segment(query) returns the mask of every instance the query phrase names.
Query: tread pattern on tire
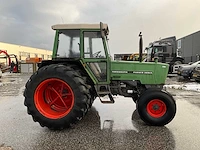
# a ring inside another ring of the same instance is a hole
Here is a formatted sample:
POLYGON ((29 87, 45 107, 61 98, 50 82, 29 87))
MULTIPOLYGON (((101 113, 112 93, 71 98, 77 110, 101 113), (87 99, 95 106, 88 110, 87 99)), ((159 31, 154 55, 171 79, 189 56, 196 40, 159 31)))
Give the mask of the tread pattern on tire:
POLYGON ((146 123, 150 125, 161 126, 165 125, 171 121, 174 117, 176 113, 176 105, 175 101, 171 95, 167 92, 162 90, 156 89, 147 89, 141 96, 138 101, 136 106, 139 114, 142 120, 146 123), (149 101, 153 99, 160 99, 165 102, 165 103, 167 106, 167 111, 165 115, 159 118, 155 118, 150 116, 147 112, 146 107, 149 101))
POLYGON ((32 117, 35 122, 39 122, 40 126, 45 126, 51 129, 58 130, 69 127, 73 124, 82 119, 89 109, 91 96, 90 97, 89 87, 86 83, 85 78, 80 75, 79 71, 78 71, 74 69, 70 66, 66 66, 61 64, 51 64, 53 65, 45 66, 43 67, 33 74, 27 82, 25 87, 24 96, 25 98, 24 105, 27 106, 27 110, 28 114, 32 115, 32 117), (74 102, 75 100, 74 105, 72 109, 69 114, 62 118, 56 119, 51 119, 47 118, 41 114, 39 112, 36 107, 34 103, 34 92, 38 85, 47 78, 58 78, 68 83, 72 89, 75 97, 74 102))
POLYGON ((77 65, 71 65, 70 67, 74 69, 75 70, 80 73, 81 77, 83 78, 85 82, 83 83, 87 83, 85 84, 90 87, 86 87, 89 88, 89 97, 90 95, 89 100, 88 102, 89 104, 88 112, 89 110, 92 106, 93 103, 97 96, 97 94, 95 90, 93 82, 91 81, 86 73, 82 71, 81 70, 77 65))

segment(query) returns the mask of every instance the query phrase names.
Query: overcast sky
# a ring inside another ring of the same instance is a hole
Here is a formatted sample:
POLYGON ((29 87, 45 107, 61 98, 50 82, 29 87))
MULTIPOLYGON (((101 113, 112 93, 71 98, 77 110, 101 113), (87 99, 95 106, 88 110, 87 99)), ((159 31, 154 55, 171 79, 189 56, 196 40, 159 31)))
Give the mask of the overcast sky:
POLYGON ((138 52, 138 35, 141 30, 143 34, 144 47, 148 46, 149 43, 158 39, 174 35, 179 38, 200 30, 200 0, 191 0, 193 1, 185 0, 124 0, 126 1, 118 0, 0 0, 0 42, 10 43, 51 50, 53 46, 54 32, 51 28, 51 25, 62 23, 99 23, 100 21, 108 24, 110 32, 109 38, 109 42, 111 53, 129 53, 138 52))

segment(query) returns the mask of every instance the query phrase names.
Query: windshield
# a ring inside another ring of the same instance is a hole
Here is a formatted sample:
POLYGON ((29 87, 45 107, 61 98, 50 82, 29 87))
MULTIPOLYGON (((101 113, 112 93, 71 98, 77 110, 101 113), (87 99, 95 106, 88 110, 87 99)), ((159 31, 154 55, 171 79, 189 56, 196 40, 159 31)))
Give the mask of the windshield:
POLYGON ((147 57, 146 58, 148 62, 151 61, 152 51, 152 47, 149 47, 146 49, 147 53, 147 57))
POLYGON ((80 57, 80 47, 79 49, 80 41, 80 31, 78 30, 60 30, 59 32, 59 36, 58 47, 56 56, 58 57, 67 58, 75 58, 80 57))
POLYGON ((147 54, 147 55, 151 55, 152 51, 152 47, 150 47, 149 49, 148 47, 147 54))

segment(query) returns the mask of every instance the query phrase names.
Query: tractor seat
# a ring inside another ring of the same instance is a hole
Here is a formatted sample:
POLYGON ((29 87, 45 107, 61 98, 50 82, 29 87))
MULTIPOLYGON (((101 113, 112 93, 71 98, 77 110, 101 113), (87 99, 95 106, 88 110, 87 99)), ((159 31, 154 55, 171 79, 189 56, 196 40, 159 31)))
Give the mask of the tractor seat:
POLYGON ((89 65, 91 69, 95 75, 96 77, 100 79, 101 78, 100 73, 101 75, 101 70, 98 64, 99 63, 89 63, 89 65))

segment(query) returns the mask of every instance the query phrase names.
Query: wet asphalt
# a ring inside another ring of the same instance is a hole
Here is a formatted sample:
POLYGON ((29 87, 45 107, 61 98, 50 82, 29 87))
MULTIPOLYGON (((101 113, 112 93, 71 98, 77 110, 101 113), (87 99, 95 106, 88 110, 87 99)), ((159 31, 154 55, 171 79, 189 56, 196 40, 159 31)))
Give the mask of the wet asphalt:
POLYGON ((84 118, 77 124, 71 128, 60 131, 52 131, 47 128, 43 128, 37 123, 33 122, 32 118, 26 113, 26 108, 23 104, 24 99, 23 95, 24 85, 30 75, 22 74, 10 74, 0 79, 0 83, 6 83, 0 86, 1 95, 0 98, 0 150, 12 149, 17 150, 95 150, 135 150, 199 150, 200 148, 200 98, 199 100, 200 93, 196 92, 171 89, 167 89, 175 98, 177 105, 177 113, 174 119, 167 125, 163 127, 146 126, 137 113, 135 105, 132 99, 118 96, 115 97, 115 104, 102 104, 97 98, 95 101, 92 108, 84 118))

